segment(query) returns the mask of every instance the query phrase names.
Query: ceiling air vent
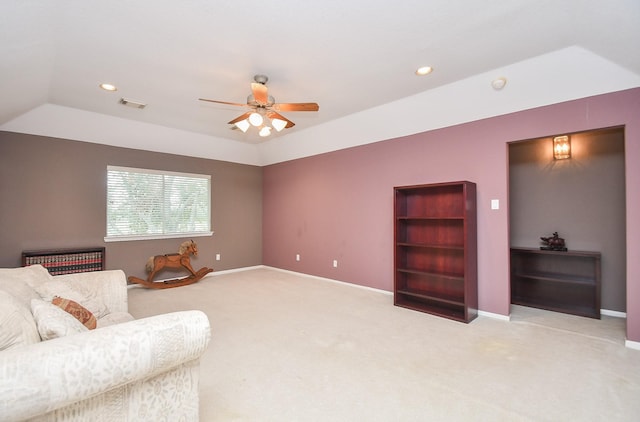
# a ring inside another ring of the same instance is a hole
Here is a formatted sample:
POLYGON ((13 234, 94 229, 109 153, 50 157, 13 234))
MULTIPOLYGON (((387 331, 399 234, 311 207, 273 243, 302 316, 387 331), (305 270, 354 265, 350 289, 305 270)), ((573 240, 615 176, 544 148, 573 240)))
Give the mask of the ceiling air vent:
POLYGON ((124 98, 121 98, 119 102, 119 103, 124 105, 127 106, 139 109, 141 109, 145 108, 147 104, 146 104, 136 101, 124 98))

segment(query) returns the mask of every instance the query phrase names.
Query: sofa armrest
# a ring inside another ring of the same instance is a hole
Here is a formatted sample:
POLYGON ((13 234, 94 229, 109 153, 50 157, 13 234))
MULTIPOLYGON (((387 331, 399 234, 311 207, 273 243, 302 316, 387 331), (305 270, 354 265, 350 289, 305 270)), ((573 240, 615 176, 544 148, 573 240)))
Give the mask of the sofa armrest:
POLYGON ((77 273, 54 276, 53 279, 61 281, 68 284, 72 289, 82 292, 91 292, 91 296, 98 297, 106 305, 110 312, 128 312, 128 304, 127 281, 125 274, 122 270, 108 270, 101 271, 77 273))
POLYGON ((210 325, 207 317, 202 311, 182 311, 146 318, 0 352, 0 414, 11 420, 22 420, 46 413, 99 395, 129 384, 156 376, 186 363, 199 359, 206 349, 210 340, 210 325))

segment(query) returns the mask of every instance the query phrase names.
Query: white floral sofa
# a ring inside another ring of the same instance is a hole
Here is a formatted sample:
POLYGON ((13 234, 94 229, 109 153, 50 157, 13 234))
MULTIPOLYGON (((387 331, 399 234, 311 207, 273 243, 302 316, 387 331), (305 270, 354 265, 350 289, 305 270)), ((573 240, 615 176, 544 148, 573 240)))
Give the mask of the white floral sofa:
POLYGON ((137 320, 128 314, 127 287, 124 273, 118 270, 72 274, 52 277, 43 266, 35 265, 22 268, 0 269, 0 421, 197 421, 199 412, 198 386, 199 382, 199 360, 210 340, 210 326, 207 316, 199 311, 175 312, 137 320), (95 329, 86 328, 87 321, 80 321, 77 314, 50 303, 57 295, 83 310, 82 316, 95 317, 95 329))

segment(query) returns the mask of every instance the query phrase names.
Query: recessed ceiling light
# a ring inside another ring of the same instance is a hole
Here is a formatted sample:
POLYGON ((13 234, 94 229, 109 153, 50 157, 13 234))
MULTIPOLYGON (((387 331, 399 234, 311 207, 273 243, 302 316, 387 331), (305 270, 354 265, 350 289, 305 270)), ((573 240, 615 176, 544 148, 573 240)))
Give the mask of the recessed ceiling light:
POLYGON ((419 67, 415 72, 415 74, 421 76, 426 75, 432 72, 433 70, 433 68, 429 66, 419 67))
POLYGON ((117 87, 114 85, 107 83, 103 83, 99 85, 101 89, 108 91, 117 91, 117 87))
POLYGON ((492 81, 491 85, 495 90, 499 90, 503 89, 507 82, 507 80, 505 77, 501 77, 492 81))

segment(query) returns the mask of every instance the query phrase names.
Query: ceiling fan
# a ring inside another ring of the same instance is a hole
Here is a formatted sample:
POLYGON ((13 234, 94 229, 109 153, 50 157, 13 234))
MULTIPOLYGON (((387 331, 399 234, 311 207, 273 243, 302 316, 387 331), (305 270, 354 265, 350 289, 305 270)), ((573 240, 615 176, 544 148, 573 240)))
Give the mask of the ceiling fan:
POLYGON ((234 127, 246 132, 250 126, 258 127, 260 136, 270 136, 272 127, 278 132, 283 129, 292 127, 296 124, 277 112, 308 111, 318 111, 320 106, 316 103, 276 103, 273 97, 268 94, 268 90, 266 84, 269 78, 264 75, 254 75, 254 81, 251 85, 252 94, 248 96, 246 104, 199 98, 200 101, 251 108, 250 110, 227 123, 234 125, 234 127))

